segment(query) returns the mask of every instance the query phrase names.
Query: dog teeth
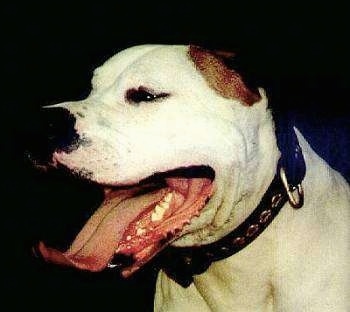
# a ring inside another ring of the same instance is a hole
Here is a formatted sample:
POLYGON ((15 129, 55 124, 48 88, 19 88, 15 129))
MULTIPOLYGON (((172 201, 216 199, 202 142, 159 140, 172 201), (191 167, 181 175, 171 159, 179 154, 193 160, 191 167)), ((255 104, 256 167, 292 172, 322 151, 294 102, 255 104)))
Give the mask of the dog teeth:
POLYGON ((131 236, 129 234, 126 238, 127 241, 131 240, 131 236))
POLYGON ((161 207, 157 205, 155 208, 155 210, 152 214, 151 217, 151 221, 153 222, 158 221, 162 219, 165 211, 161 207))
POLYGON ((173 196, 173 192, 168 193, 163 199, 162 202, 170 203, 173 196))
POLYGON ((163 203, 161 203, 157 205, 156 206, 153 213, 152 212, 151 219, 153 221, 158 221, 162 219, 166 211, 169 207, 169 204, 163 203))
POLYGON ((164 214, 169 207, 173 196, 173 193, 168 193, 155 207, 155 208, 151 216, 151 218, 152 222, 161 220, 163 218, 164 214))
POLYGON ((136 236, 140 236, 144 234, 145 234, 146 230, 142 228, 137 228, 136 234, 138 235, 136 236))
POLYGON ((161 209, 166 210, 169 208, 169 203, 164 202, 160 202, 156 207, 156 210, 158 205, 158 211, 160 207, 161 208, 163 208, 161 209))

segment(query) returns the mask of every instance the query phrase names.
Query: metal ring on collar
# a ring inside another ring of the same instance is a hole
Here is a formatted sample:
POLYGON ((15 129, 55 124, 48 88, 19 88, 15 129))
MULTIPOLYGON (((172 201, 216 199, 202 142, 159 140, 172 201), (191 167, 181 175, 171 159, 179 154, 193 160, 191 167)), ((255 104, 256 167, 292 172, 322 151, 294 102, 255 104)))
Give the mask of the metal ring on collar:
POLYGON ((283 167, 281 167, 280 170, 280 176, 288 197, 289 202, 292 207, 297 209, 302 207, 304 202, 304 193, 302 185, 300 183, 295 186, 290 186, 287 179, 286 173, 283 167), (297 195, 296 197, 294 194, 295 190, 297 195))

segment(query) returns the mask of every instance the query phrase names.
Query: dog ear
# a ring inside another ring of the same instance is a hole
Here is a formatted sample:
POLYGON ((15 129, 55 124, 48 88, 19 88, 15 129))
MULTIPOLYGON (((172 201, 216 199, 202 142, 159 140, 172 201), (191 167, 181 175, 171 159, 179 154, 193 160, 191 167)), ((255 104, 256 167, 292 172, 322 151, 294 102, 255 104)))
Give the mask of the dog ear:
POLYGON ((226 51, 210 51, 200 47, 192 45, 190 45, 188 52, 190 58, 209 84, 209 86, 222 96, 226 98, 237 99, 245 105, 250 106, 261 99, 259 94, 254 92, 247 87, 242 78, 237 72, 225 65, 225 60, 234 57, 234 53, 226 51))

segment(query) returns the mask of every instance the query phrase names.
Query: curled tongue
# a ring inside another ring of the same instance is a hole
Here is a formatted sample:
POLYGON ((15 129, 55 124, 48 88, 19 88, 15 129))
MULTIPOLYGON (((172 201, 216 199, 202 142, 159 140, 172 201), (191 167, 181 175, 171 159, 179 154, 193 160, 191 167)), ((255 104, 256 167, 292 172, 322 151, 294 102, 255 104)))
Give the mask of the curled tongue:
POLYGON ((184 225, 189 223, 192 217, 197 216, 213 192, 213 186, 212 181, 206 178, 170 178, 166 180, 168 187, 140 195, 140 188, 136 187, 126 190, 113 191, 109 193, 101 206, 88 221, 73 242, 68 250, 64 252, 51 248, 40 242, 38 246, 38 250, 46 261, 92 271, 99 271, 107 267, 114 256, 129 256, 133 258, 133 263, 129 263, 128 267, 122 269, 123 276, 130 275, 148 261, 171 241, 178 237, 180 231, 184 225))

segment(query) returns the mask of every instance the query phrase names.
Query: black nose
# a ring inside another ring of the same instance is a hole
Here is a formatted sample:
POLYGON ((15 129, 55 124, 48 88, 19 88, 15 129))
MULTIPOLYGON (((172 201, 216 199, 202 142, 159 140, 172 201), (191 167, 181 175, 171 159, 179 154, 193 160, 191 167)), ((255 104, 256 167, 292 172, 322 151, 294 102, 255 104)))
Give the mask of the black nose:
POLYGON ((30 138, 27 141, 27 149, 31 157, 39 161, 48 161, 51 159, 53 151, 63 151, 68 152, 77 148, 79 141, 79 136, 74 128, 76 120, 75 118, 67 109, 59 107, 55 108, 42 108, 37 117, 35 116, 28 134, 30 138))

